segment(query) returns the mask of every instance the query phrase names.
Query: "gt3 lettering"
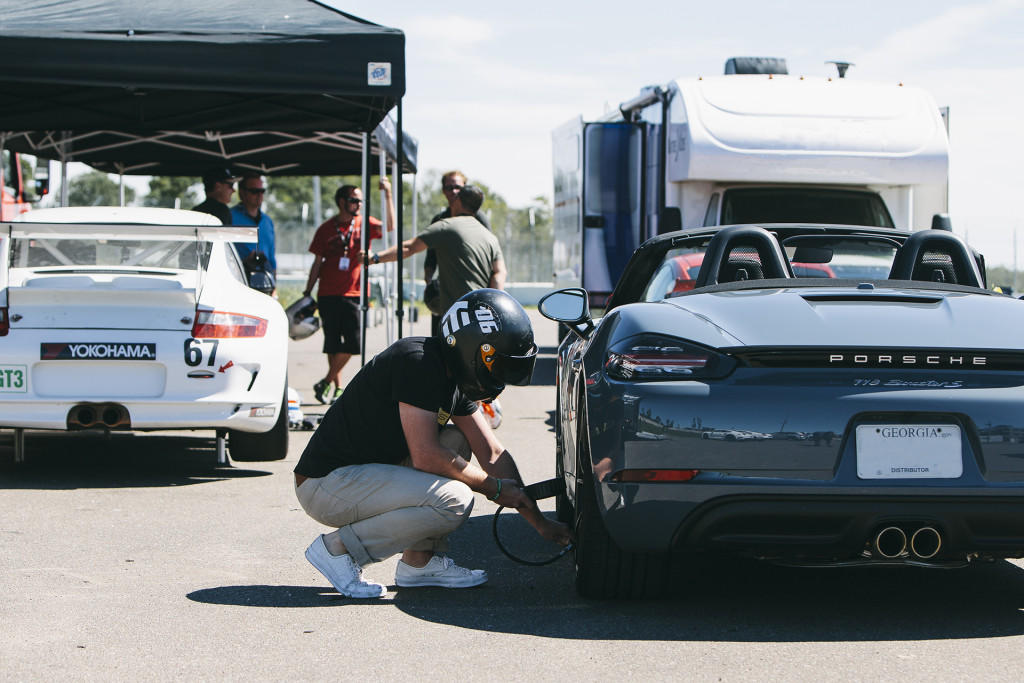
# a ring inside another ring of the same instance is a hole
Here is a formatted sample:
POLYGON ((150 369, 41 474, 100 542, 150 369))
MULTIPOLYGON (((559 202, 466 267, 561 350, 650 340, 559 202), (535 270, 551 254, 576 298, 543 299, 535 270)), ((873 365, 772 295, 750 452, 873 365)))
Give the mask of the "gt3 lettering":
POLYGON ((0 390, 5 391, 19 391, 25 388, 25 367, 0 367, 0 390))
POLYGON ((188 338, 184 344, 184 361, 188 367, 195 367, 200 365, 203 361, 204 354, 203 347, 207 344, 211 345, 206 365, 211 367, 215 365, 217 351, 219 344, 219 339, 205 340, 200 341, 194 338, 188 338))

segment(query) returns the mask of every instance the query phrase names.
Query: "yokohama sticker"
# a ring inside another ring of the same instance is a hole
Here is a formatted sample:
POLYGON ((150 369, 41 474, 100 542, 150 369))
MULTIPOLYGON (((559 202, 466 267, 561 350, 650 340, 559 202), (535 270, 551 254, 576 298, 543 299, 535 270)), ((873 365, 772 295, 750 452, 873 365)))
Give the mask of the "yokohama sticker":
POLYGON ((156 360, 156 343, 83 342, 79 343, 74 342, 66 343, 41 343, 40 360, 156 360))

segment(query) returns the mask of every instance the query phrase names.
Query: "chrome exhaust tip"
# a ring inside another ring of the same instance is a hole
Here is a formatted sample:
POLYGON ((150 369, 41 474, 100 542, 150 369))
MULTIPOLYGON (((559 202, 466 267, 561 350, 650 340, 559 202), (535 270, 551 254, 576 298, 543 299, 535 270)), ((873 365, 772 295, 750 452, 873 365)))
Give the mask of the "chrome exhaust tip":
POLYGON ((905 552, 907 545, 907 538, 905 532, 898 527, 891 526, 882 529, 875 537, 872 543, 872 550, 878 556, 887 559, 893 559, 898 557, 905 552))
POLYGON ((910 549, 912 554, 918 558, 923 559, 930 559, 936 556, 939 552, 942 546, 942 540, 940 532, 932 527, 923 527, 914 532, 910 540, 910 549))

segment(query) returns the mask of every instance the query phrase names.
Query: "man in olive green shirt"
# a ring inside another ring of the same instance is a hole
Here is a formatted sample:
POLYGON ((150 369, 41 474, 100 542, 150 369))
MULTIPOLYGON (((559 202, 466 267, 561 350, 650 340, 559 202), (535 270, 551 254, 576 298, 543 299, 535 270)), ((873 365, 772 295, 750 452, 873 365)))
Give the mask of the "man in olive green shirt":
MULTIPOLYGON (((446 310, 465 293, 482 288, 504 289, 506 270, 500 245, 494 234, 474 218, 484 199, 482 191, 474 185, 465 185, 451 204, 452 216, 432 224, 419 235, 402 243, 403 259, 430 248, 436 252, 439 268, 441 310, 446 310)), ((371 256, 372 263, 397 261, 398 246, 394 245, 371 256)))

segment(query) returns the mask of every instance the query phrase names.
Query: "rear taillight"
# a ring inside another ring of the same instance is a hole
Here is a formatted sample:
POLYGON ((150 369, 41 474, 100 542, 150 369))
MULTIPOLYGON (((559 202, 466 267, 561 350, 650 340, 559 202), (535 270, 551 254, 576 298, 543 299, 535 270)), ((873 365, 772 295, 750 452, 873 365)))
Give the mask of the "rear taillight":
POLYGON ((196 338, 253 338, 262 337, 266 334, 267 326, 267 320, 242 314, 217 311, 197 311, 195 321, 192 330, 192 336, 196 338))
POLYGON ((612 482, 625 483, 633 483, 648 482, 652 483, 685 482, 692 480, 700 471, 695 469, 626 469, 613 473, 610 478, 612 482))
POLYGON ((0 308, 0 336, 6 336, 9 331, 8 308, 0 308))
POLYGON ((707 379, 725 376, 735 368, 736 361, 730 357, 705 348, 676 339, 656 335, 642 334, 619 343, 609 349, 605 364, 605 370, 612 379, 630 381, 685 379, 707 379))

